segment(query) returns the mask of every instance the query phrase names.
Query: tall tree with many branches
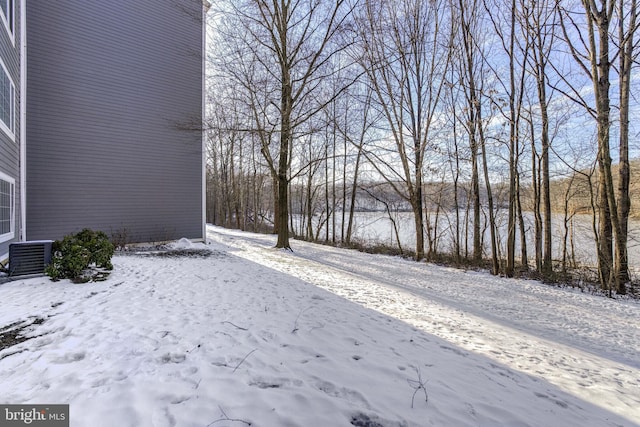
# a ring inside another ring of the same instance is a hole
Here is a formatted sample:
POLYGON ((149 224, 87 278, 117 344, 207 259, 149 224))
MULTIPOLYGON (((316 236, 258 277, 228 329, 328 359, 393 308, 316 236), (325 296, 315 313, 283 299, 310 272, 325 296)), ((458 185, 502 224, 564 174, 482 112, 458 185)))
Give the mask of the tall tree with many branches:
POLYGON ((251 69, 252 73, 233 73, 237 76, 261 76, 243 83, 245 90, 256 92, 259 96, 253 96, 251 108, 257 112, 254 131, 261 134, 262 152, 274 178, 275 184, 275 212, 274 225, 278 236, 276 247, 290 249, 289 236, 289 188, 291 173, 293 145, 309 131, 309 122, 341 93, 341 89, 334 91, 324 90, 323 80, 348 65, 344 59, 337 60, 341 53, 349 43, 342 36, 342 32, 351 14, 353 3, 347 0, 336 0, 332 2, 313 0, 230 0, 224 4, 224 18, 219 30, 227 47, 224 54, 230 56, 225 61, 228 66, 243 64, 244 69, 251 69))
POLYGON ((393 154, 383 148, 380 152, 368 151, 367 155, 373 166, 395 191, 409 203, 413 211, 416 237, 416 259, 421 259, 425 256, 424 233, 425 228, 423 190, 425 154, 432 140, 432 136, 450 57, 448 53, 450 37, 449 28, 445 23, 448 15, 444 9, 444 1, 400 0, 366 0, 362 13, 357 19, 359 42, 358 59, 376 96, 377 106, 386 122, 390 143, 394 147, 393 154))
POLYGON ((570 84, 567 95, 586 108, 596 122, 599 188, 598 207, 599 234, 597 241, 599 275, 602 286, 610 291, 614 288, 621 293, 625 293, 625 283, 628 279, 627 262, 627 235, 624 225, 628 219, 630 202, 628 195, 628 117, 623 116, 628 108, 629 72, 637 48, 632 39, 637 29, 636 1, 596 0, 580 0, 579 13, 561 2, 557 3, 564 40, 575 62, 591 82, 594 101, 590 102, 582 94, 581 88, 570 84), (612 170, 612 152, 610 140, 612 99, 611 86, 616 71, 620 79, 621 142, 620 146, 621 174, 618 198, 614 184, 612 170), (620 70, 615 69, 615 59, 620 58, 620 70), (623 7, 628 4, 628 11, 623 7))

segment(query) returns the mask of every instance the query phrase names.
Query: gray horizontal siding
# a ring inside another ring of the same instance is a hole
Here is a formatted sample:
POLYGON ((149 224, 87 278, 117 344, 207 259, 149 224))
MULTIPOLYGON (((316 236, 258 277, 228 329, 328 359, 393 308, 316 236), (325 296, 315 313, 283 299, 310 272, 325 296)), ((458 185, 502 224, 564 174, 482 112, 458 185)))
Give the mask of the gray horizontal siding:
POLYGON ((0 22, 0 56, 12 79, 15 87, 15 102, 14 109, 15 120, 14 127, 15 139, 11 139, 4 131, 0 129, 0 171, 9 176, 15 179, 15 216, 14 220, 15 224, 15 237, 11 240, 0 243, 0 261, 8 252, 10 243, 20 240, 21 219, 20 178, 20 107, 19 101, 20 97, 20 15, 19 6, 20 2, 16 2, 15 21, 16 21, 14 41, 12 41, 4 25, 0 22))
POLYGON ((202 24, 181 11, 177 4, 199 10, 201 3, 195 0, 149 0, 93 2, 78 0, 62 0, 54 2, 29 2, 27 6, 28 50, 27 191, 27 239, 55 239, 87 227, 111 233, 126 231, 130 241, 158 241, 181 237, 202 238, 202 147, 200 133, 177 128, 202 116, 202 24))

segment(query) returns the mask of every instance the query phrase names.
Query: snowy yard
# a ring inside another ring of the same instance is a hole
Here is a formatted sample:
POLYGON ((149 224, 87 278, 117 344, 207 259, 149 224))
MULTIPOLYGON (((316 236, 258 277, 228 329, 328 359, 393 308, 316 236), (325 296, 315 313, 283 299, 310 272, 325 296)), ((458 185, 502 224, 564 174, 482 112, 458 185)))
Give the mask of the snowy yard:
MULTIPOLYGON (((528 281, 506 280, 482 274, 293 241, 294 253, 272 249, 276 238, 209 227, 209 256, 115 255, 115 270, 105 282, 78 285, 65 281, 53 284, 43 277, 0 284, 0 328, 20 322, 28 325, 30 339, 0 351, 0 403, 70 403, 71 426, 356 426, 381 427, 418 426, 514 426, 640 426, 640 304, 633 301, 616 301, 528 281)), ((181 242, 177 248, 205 248, 181 242)))

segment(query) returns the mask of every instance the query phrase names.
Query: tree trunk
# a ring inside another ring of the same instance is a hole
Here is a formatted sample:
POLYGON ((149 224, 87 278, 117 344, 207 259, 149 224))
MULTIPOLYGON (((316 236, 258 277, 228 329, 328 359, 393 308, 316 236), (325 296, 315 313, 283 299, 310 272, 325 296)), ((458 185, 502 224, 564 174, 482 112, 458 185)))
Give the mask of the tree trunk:
POLYGON ((350 245, 353 231, 353 224, 356 201, 357 190, 358 180, 358 175, 361 158, 362 150, 362 145, 359 145, 357 153, 353 181, 351 189, 351 197, 350 202, 348 223, 345 242, 350 245))
POLYGON ((530 130, 532 157, 532 177, 533 199, 534 229, 534 239, 535 261, 536 270, 538 273, 542 273, 542 240, 542 233, 541 196, 540 190, 541 186, 540 162, 535 145, 535 130, 533 122, 533 118, 532 117, 529 123, 530 130))
POLYGON ((516 194, 517 167, 518 131, 516 124, 517 121, 515 100, 516 100, 515 68, 516 64, 515 51, 515 37, 516 1, 512 0, 511 5, 511 20, 509 48, 509 119, 509 127, 510 131, 509 140, 509 202, 508 213, 507 258, 505 273, 506 277, 513 277, 515 266, 515 251, 517 205, 516 194))
POLYGON ((329 226, 332 214, 331 212, 330 199, 329 189, 330 185, 329 178, 329 158, 328 156, 329 152, 328 141, 325 141, 325 156, 324 160, 325 168, 325 186, 324 184, 325 192, 325 206, 327 221, 326 220, 325 236, 324 241, 329 243, 330 237, 330 230, 329 226))
POLYGON ((473 200, 474 211, 473 216, 473 258, 475 262, 481 262, 482 256, 481 220, 480 203, 479 174, 478 167, 478 136, 476 132, 478 128, 478 122, 481 118, 476 116, 477 111, 480 101, 477 96, 476 79, 474 68, 476 64, 474 56, 476 50, 471 29, 471 17, 466 16, 466 12, 475 13, 475 10, 469 10, 463 0, 459 0, 460 15, 463 51, 462 73, 466 79, 466 83, 465 87, 467 100, 467 121, 466 125, 471 153, 472 172, 471 179, 471 196, 473 200))
POLYGON ((539 39, 537 44, 538 56, 538 60, 536 66, 536 75, 538 99, 541 117, 541 123, 542 127, 540 136, 542 148, 540 170, 542 187, 540 197, 544 213, 543 231, 544 235, 544 247, 541 271, 544 277, 549 278, 553 274, 552 255, 552 219, 550 187, 550 173, 549 150, 550 146, 548 108, 546 90, 546 80, 545 61, 542 43, 539 39))
POLYGON ((473 201, 473 257, 474 261, 479 262, 482 260, 482 254, 481 223, 480 200, 479 180, 477 143, 474 141, 472 144, 472 171, 471 190, 473 201))
POLYGON ((281 64, 283 80, 281 90, 281 102, 280 107, 281 115, 280 138, 277 181, 278 185, 277 212, 277 232, 278 236, 276 248, 280 248, 291 249, 289 241, 289 229, 288 225, 289 211, 288 195, 289 181, 288 175, 291 132, 292 91, 290 77, 290 70, 281 64))
POLYGON ((479 134, 482 146, 482 155, 484 176, 487 194, 489 218, 492 258, 492 268, 491 272, 495 275, 499 274, 500 270, 498 255, 494 206, 493 197, 488 167, 486 148, 483 125, 481 119, 481 104, 477 102, 478 114, 478 124, 479 134))
POLYGON ((416 255, 415 257, 417 261, 424 259, 424 228, 423 205, 422 171, 422 163, 416 162, 416 182, 414 192, 412 199, 412 206, 414 215, 416 236, 416 255))
POLYGON ((591 52, 591 70, 596 102, 598 149, 598 156, 600 188, 599 212, 600 218, 600 250, 602 257, 601 264, 601 280, 605 280, 608 288, 618 288, 619 274, 619 264, 612 258, 612 245, 615 240, 617 251, 626 251, 626 247, 620 239, 620 230, 611 169, 610 140, 610 79, 609 74, 611 65, 609 59, 609 27, 611 18, 609 5, 604 2, 602 11, 594 10, 590 4, 583 0, 586 8, 591 52), (595 36, 593 23, 598 31, 599 46, 596 50, 595 36))
MULTIPOLYGON (((580 30, 570 13, 565 11, 561 24, 564 35, 573 57, 592 82, 596 108, 586 107, 596 120, 598 149, 597 154, 599 180, 598 217, 599 227, 598 246, 598 263, 600 280, 603 287, 611 292, 612 288, 620 289, 620 257, 626 253, 626 242, 622 238, 622 233, 611 169, 610 132, 610 70, 612 65, 610 61, 610 25, 615 19, 615 0, 601 0, 598 6, 594 0, 582 0, 585 22, 586 34, 579 34, 580 45, 574 44, 575 37, 569 37, 565 20, 569 20, 573 30, 580 30), (613 246, 615 242, 616 256, 613 256, 613 246), (584 47, 585 51, 578 51, 584 47)), ((576 88, 572 88, 577 97, 581 99, 579 92, 576 88)), ((587 105, 583 99, 581 105, 587 105)), ((620 39, 619 44, 624 44, 620 39)), ((560 3, 556 3, 560 9, 560 3)))
MULTIPOLYGON (((628 30, 624 29, 624 19, 619 19, 619 39, 623 40, 619 59, 620 65, 620 109, 619 113, 620 121, 619 150, 619 172, 618 193, 620 233, 619 238, 621 244, 617 254, 619 267, 619 280, 618 293, 626 293, 626 285, 630 280, 627 249, 628 235, 628 222, 631 206, 631 201, 629 193, 630 180, 629 147, 629 103, 631 84, 631 71, 634 55, 634 37, 636 29, 637 5, 636 0, 631 0, 629 16, 628 30)), ((619 0, 619 15, 624 16, 625 0, 619 0)))
POLYGON ((525 225, 524 217, 522 207, 520 191, 521 191, 521 187, 519 173, 517 179, 517 191, 516 195, 517 211, 518 220, 520 229, 521 251, 521 264, 524 271, 528 271, 529 269, 528 261, 527 244, 525 225))
MULTIPOLYGON (((544 210, 544 247, 542 267, 542 272, 545 277, 549 277, 553 274, 552 253, 552 215, 551 206, 550 183, 549 143, 548 126, 548 120, 546 106, 546 98, 541 98, 541 111, 543 111, 542 152, 541 172, 542 178, 542 192, 541 197, 544 210), (544 105, 544 109, 542 109, 542 105, 544 105)), ((545 96, 543 88, 543 96, 545 96)))

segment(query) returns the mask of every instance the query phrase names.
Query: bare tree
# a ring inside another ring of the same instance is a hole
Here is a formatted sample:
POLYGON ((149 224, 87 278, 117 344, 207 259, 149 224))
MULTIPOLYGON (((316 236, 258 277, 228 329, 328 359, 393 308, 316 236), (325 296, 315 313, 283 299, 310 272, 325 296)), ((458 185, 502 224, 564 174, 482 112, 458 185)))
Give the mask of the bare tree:
MULTIPOLYGON (((262 132, 262 152, 276 182, 275 190, 276 210, 274 223, 278 237, 276 247, 289 249, 289 191, 292 147, 307 130, 304 126, 341 92, 323 91, 323 80, 345 66, 344 60, 334 61, 348 43, 340 35, 353 9, 347 0, 337 0, 330 3, 311 0, 302 1, 282 0, 240 0, 227 2, 228 31, 225 35, 232 47, 227 53, 248 66, 263 78, 270 91, 262 91, 263 99, 253 98, 260 114, 255 114, 256 125, 262 132), (270 128, 270 135, 264 132, 270 128)), ((255 91, 257 82, 246 80, 245 90, 255 91)))
MULTIPOLYGON (((621 182, 622 187, 619 191, 623 200, 616 198, 611 165, 612 161, 610 141, 611 115, 612 102, 611 95, 612 66, 617 55, 627 57, 627 53, 633 56, 634 49, 633 36, 637 28, 635 24, 635 1, 631 3, 632 16, 624 15, 623 2, 618 3, 614 0, 581 0, 582 21, 576 13, 559 3, 558 8, 561 14, 561 25, 565 42, 575 62, 591 82, 594 96, 593 105, 582 97, 579 88, 569 84, 570 90, 565 94, 586 108, 596 122, 598 149, 597 153, 599 186, 598 195, 598 218, 599 224, 598 263, 601 285, 608 289, 614 288, 619 292, 625 292, 626 273, 621 272, 626 261, 627 245, 626 236, 621 225, 628 216, 625 206, 619 209, 620 202, 627 204, 625 187, 627 182, 621 182), (633 24, 625 31, 624 20, 633 24), (618 23, 618 40, 614 29, 616 20, 618 23), (612 249, 615 243, 615 255, 612 249)), ((625 85, 626 60, 621 58, 621 98, 624 102, 626 83, 625 85)), ((621 140, 621 150, 626 151, 625 142, 621 140)), ((625 152, 621 152, 621 160, 626 163, 625 152)), ((623 165, 623 175, 628 165, 623 165)), ((621 112, 626 109, 621 105, 621 112)), ((628 122, 628 118, 622 118, 628 122)))
MULTIPOLYGON (((447 83, 448 94, 447 101, 447 109, 451 130, 447 151, 449 155, 447 161, 449 165, 453 187, 453 207, 455 218, 454 232, 452 233, 453 245, 453 249, 456 262, 460 262, 462 253, 461 237, 461 223, 460 212, 461 206, 459 193, 460 185, 460 179, 462 172, 460 147, 458 133, 457 101, 456 97, 457 93, 453 89, 453 83, 447 83)), ((449 72, 451 81, 455 81, 455 67, 451 67, 449 72)), ((465 229, 468 229, 466 222, 465 229)))
POLYGON ((447 69, 449 65, 448 46, 449 35, 444 24, 447 15, 443 10, 444 2, 439 0, 426 2, 421 0, 366 0, 363 14, 359 20, 358 32, 360 45, 359 60, 375 92, 379 107, 388 125, 389 138, 393 141, 396 156, 383 156, 373 152, 366 153, 372 164, 390 185, 409 202, 413 210, 416 236, 416 256, 418 260, 424 257, 423 167, 425 154, 429 145, 447 69), (399 168, 394 167, 399 162, 399 168))
POLYGON ((620 77, 619 90, 620 103, 619 110, 620 125, 619 138, 619 168, 618 195, 619 210, 618 211, 620 228, 619 235, 620 244, 618 249, 619 275, 619 291, 625 291, 624 284, 630 281, 627 247, 628 239, 628 224, 631 207, 631 199, 629 193, 631 174, 629 159, 629 106, 631 86, 631 70, 633 65, 637 60, 640 50, 638 43, 634 38, 640 22, 637 0, 626 1, 618 0, 618 9, 619 72, 620 77), (624 8, 628 4, 628 9, 624 8))
POLYGON ((482 257, 482 248, 480 226, 480 195, 478 166, 481 158, 488 208, 491 254, 492 262, 492 274, 498 274, 500 269, 499 265, 494 203, 489 172, 485 126, 485 113, 483 109, 484 94, 491 92, 485 89, 485 81, 483 77, 486 71, 485 50, 481 43, 480 4, 479 0, 458 0, 457 5, 456 17, 460 26, 462 57, 460 68, 461 83, 466 99, 466 119, 463 123, 468 136, 471 149, 472 171, 472 196, 474 200, 474 256, 475 261, 480 261, 482 257))
POLYGON ((497 109, 501 111, 504 119, 508 124, 508 153, 509 175, 508 206, 507 244, 505 274, 509 277, 514 276, 515 262, 516 225, 518 220, 522 223, 519 207, 519 157, 521 153, 520 142, 520 123, 525 84, 526 68, 530 47, 529 39, 525 38, 523 44, 519 40, 520 28, 526 11, 517 0, 499 0, 489 3, 490 0, 483 0, 483 4, 497 36, 498 42, 504 52, 508 72, 501 72, 500 62, 485 58, 488 65, 492 70, 504 96, 492 101, 497 109))
MULTIPOLYGON (((522 2, 523 10, 523 34, 531 48, 531 54, 528 58, 529 68, 535 79, 537 91, 537 101, 540 120, 539 138, 541 146, 539 176, 539 198, 536 203, 538 207, 542 205, 544 213, 544 222, 538 217, 537 227, 544 232, 544 248, 541 261, 537 263, 537 270, 547 277, 551 276, 553 268, 552 261, 552 219, 550 185, 550 163, 549 159, 550 147, 550 122, 548 109, 549 97, 547 86, 548 75, 547 67, 555 40, 555 30, 557 15, 555 7, 547 0, 532 0, 522 2)), ((534 145, 537 138, 531 140, 534 145)), ((541 257, 538 251, 536 257, 541 257)))
MULTIPOLYGON (((350 156, 352 160, 355 155, 355 161, 351 160, 347 161, 347 149, 345 146, 345 171, 348 164, 352 166, 351 172, 352 178, 349 194, 349 210, 347 222, 347 228, 344 240, 345 244, 350 244, 353 236, 355 211, 357 199, 357 194, 359 186, 360 168, 366 143, 371 136, 371 130, 378 120, 378 116, 371 106, 373 94, 371 87, 367 84, 360 83, 353 86, 346 101, 354 105, 344 112, 349 112, 349 117, 344 120, 339 127, 339 132, 344 139, 356 152, 350 156)), ((344 193, 345 201, 347 192, 345 189, 344 193)), ((345 172, 345 186, 347 180, 345 172)), ((343 217, 343 228, 345 220, 343 217)))

